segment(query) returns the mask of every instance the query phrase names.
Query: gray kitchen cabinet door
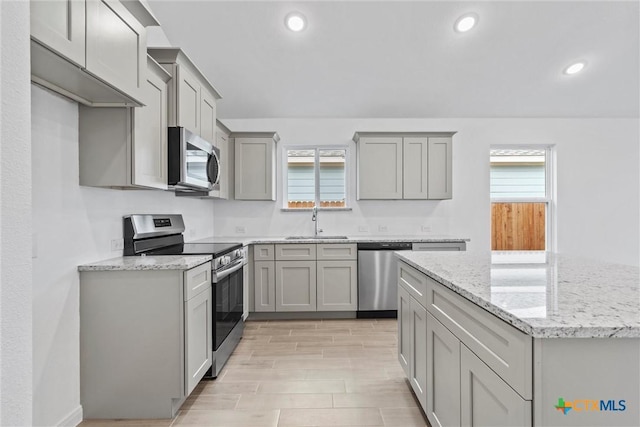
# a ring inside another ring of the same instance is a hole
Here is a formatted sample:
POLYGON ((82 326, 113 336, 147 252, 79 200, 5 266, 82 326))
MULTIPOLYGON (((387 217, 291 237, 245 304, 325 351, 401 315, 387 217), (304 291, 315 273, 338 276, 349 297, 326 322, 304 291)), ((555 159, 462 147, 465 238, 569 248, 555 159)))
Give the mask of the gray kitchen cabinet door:
POLYGON ((275 142, 274 138, 268 137, 235 137, 235 199, 240 200, 276 200, 275 177, 276 164, 275 153, 275 142))
POLYGON ((460 349, 461 390, 460 394, 461 408, 461 426, 532 426, 531 407, 531 402, 523 399, 493 371, 462 343, 460 349))
POLYGON ((403 140, 403 199, 428 199, 428 194, 427 186, 428 142, 427 137, 405 137, 403 140))
POLYGON ((452 137, 430 137, 428 143, 428 173, 427 182, 429 199, 452 199, 452 137))
POLYGON ((401 137, 361 137, 357 144, 357 174, 357 193, 358 199, 403 199, 403 166, 403 143, 401 137))
POLYGON ((185 302, 185 397, 190 394, 212 364, 212 304, 211 287, 185 302))
POLYGON ((275 265, 276 267, 275 281, 276 285, 276 312, 297 311, 316 311, 316 295, 317 291, 316 260, 312 261, 276 261, 275 265))
POLYGON ((167 189, 168 185, 167 176, 167 156, 168 90, 167 83, 171 76, 162 67, 149 57, 147 61, 147 70, 143 95, 144 107, 135 108, 133 117, 134 123, 134 133, 132 154, 133 162, 132 184, 152 188, 167 189))
POLYGON ((460 426, 461 422, 460 413, 460 340, 428 312, 427 317, 427 356, 426 360, 427 374, 426 405, 425 412, 430 423, 433 427, 460 426))
POLYGON ((398 360, 407 377, 410 377, 411 345, 411 299, 407 291, 402 286, 398 286, 398 360))
POLYGON ((177 84, 176 126, 183 127, 198 135, 200 134, 200 107, 201 109, 200 96, 201 88, 200 81, 188 71, 186 66, 182 65, 178 65, 177 70, 178 79, 177 84))
POLYGON ((85 2, 74 0, 42 0, 30 2, 30 29, 32 38, 65 58, 81 67, 85 67, 85 2))
POLYGON ((275 265, 274 261, 254 261, 254 300, 255 306, 254 310, 257 312, 276 312, 275 298, 276 296, 275 279, 275 265))
POLYGON ((207 90, 201 86, 200 109, 200 136, 214 145, 216 141, 216 98, 207 90))
POLYGON ((425 308, 410 296, 411 318, 411 330, 410 371, 409 381, 421 405, 424 409, 426 405, 426 393, 427 383, 426 369, 427 347, 427 313, 425 308))
POLYGON ((317 261, 317 311, 357 311, 357 261, 317 261))
POLYGON ((147 55, 146 48, 146 28, 117 0, 86 1, 86 71, 135 99, 142 99, 143 86, 145 80, 147 55))

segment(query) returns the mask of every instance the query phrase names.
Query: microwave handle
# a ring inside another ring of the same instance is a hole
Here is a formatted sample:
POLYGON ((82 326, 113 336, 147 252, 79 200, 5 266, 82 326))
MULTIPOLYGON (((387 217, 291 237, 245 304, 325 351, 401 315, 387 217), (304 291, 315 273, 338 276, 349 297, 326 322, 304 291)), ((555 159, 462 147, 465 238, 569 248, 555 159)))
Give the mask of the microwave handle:
POLYGON ((209 157, 207 163, 207 177, 209 182, 213 185, 219 184, 218 183, 220 175, 220 166, 219 161, 216 155, 213 152, 209 157), (216 166, 217 163, 217 168, 216 166))

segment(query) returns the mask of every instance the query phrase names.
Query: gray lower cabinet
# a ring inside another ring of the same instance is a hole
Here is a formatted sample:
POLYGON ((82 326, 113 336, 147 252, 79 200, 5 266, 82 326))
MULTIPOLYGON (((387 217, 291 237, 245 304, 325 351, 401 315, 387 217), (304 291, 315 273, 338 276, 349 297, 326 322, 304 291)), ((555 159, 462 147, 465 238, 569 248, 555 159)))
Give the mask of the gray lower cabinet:
POLYGON ((425 411, 432 427, 457 426, 461 425, 460 407, 461 403, 460 398, 460 341, 447 329, 428 312, 426 341, 427 339, 427 355, 426 359, 427 377, 427 395, 425 411))
POLYGON ((427 386, 426 365, 425 361, 427 356, 427 312, 425 308, 410 296, 411 318, 411 348, 410 353, 411 357, 410 362, 410 375, 409 377, 411 386, 421 405, 424 409, 426 402, 426 390, 427 386))
POLYGON ((531 401, 524 400, 515 391, 463 344, 460 344, 460 385, 461 424, 465 426, 487 426, 506 427, 531 425, 531 401))
POLYGON ((275 265, 274 261, 254 261, 254 290, 255 312, 274 312, 276 308, 275 300, 276 296, 275 275, 275 265))
POLYGON ((84 418, 172 418, 199 381, 212 364, 212 318, 211 263, 207 262, 188 270, 82 271, 80 275, 80 397, 84 418))
POLYGON ((531 393, 532 359, 531 338, 459 296, 407 264, 400 262, 398 276, 399 325, 398 338, 398 359, 408 377, 411 387, 433 427, 452 426, 532 426, 531 399, 524 399, 531 393), (515 390, 521 390, 521 395, 515 390))
POLYGON ((411 298, 406 290, 402 286, 398 286, 398 360, 407 377, 410 377, 411 344, 411 298))
POLYGON ((317 311, 353 311, 357 310, 357 261, 344 261, 336 260, 334 261, 317 261, 317 311))
POLYGON ((357 311, 357 244, 300 244, 258 244, 253 246, 253 291, 255 312, 302 312, 313 311, 323 312, 357 311))
POLYGON ((282 312, 287 311, 316 311, 316 288, 317 284, 316 273, 316 261, 276 261, 275 264, 276 311, 282 312))

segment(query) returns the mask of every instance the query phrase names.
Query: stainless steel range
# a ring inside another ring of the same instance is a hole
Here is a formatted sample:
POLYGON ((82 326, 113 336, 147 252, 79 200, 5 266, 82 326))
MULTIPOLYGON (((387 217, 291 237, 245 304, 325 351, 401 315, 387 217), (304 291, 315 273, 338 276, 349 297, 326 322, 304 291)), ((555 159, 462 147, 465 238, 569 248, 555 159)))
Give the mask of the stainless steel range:
POLYGON ((129 215, 124 217, 124 256, 167 255, 212 255, 212 297, 214 310, 212 330, 213 338, 213 365, 207 377, 216 378, 241 338, 244 326, 243 317, 243 269, 246 262, 246 252, 241 243, 185 243, 183 235, 185 228, 182 215, 129 215))

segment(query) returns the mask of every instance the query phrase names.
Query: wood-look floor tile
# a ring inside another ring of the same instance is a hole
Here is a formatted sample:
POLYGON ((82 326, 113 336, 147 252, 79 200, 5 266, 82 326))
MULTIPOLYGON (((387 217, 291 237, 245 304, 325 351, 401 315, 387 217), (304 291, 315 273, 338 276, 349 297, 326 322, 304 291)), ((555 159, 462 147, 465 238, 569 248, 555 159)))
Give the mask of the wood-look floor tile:
POLYGON ((254 369, 229 367, 220 381, 226 382, 249 381, 289 380, 301 380, 307 378, 307 371, 302 369, 254 369))
POLYGON ((246 359, 237 359, 233 360, 229 359, 226 364, 226 366, 233 367, 244 367, 250 369, 261 369, 259 368, 268 369, 272 369, 276 359, 270 358, 254 359, 248 358, 246 359))
POLYGON ((270 343, 278 343, 289 344, 293 343, 302 342, 307 343, 308 345, 312 344, 333 343, 333 335, 305 335, 299 334, 301 335, 279 336, 272 336, 270 343))
POLYGON ((259 383, 255 381, 249 382, 226 382, 214 380, 214 381, 201 381, 193 392, 201 395, 214 394, 239 394, 254 393, 257 391, 259 383))
POLYGON ((274 366, 277 369, 334 369, 347 368, 351 366, 349 359, 337 359, 339 358, 331 359, 320 358, 318 359, 291 359, 287 360, 281 359, 276 360, 274 366))
POLYGON ((266 327, 262 328, 249 330, 244 330, 243 335, 257 336, 263 336, 286 335, 290 335, 291 329, 279 328, 266 327))
POLYGON ((258 387, 257 393, 261 394, 300 393, 312 393, 316 394, 333 393, 345 393, 345 385, 344 381, 338 380, 304 380, 302 381, 265 381, 260 383, 258 387))
POLYGON ((311 329, 291 329, 291 336, 305 335, 309 336, 313 335, 332 336, 336 336, 351 335, 351 330, 348 328, 341 328, 336 327, 336 328, 311 329))
POLYGON ((280 415, 278 426, 383 426, 383 420, 378 410, 371 410, 371 408, 332 408, 330 409, 282 409, 280 415))
POLYGON ((237 405, 237 409, 270 409, 293 408, 332 408, 332 394, 327 393, 323 394, 303 393, 283 394, 257 394, 253 395, 249 394, 242 395, 237 405))
POLYGON ((295 350, 268 350, 262 349, 255 352, 251 358, 252 360, 265 358, 276 359, 310 359, 321 358, 323 357, 323 353, 321 349, 311 348, 300 349, 296 348, 295 350))
POLYGON ((278 425, 279 410, 244 410, 240 411, 232 410, 192 410, 181 411, 172 426, 203 426, 216 427, 223 426, 227 427, 234 426, 242 427, 246 426, 257 427, 274 427, 278 425))
POLYGON ((406 392, 384 393, 355 393, 333 394, 333 406, 337 408, 340 407, 355 407, 386 408, 401 408, 416 407, 417 403, 412 393, 408 391, 406 392))
POLYGON ((241 395, 239 394, 197 394, 193 393, 190 397, 186 399, 180 410, 187 410, 191 409, 206 410, 235 409, 241 395))
POLYGON ((323 321, 317 325, 317 329, 327 329, 336 328, 343 329, 341 328, 358 329, 364 328, 369 329, 373 329, 374 320, 360 319, 350 319, 346 320, 340 319, 328 319, 323 321))
POLYGON ((344 380, 349 379, 353 380, 356 379, 384 379, 389 378, 388 374, 382 369, 354 369, 348 366, 344 368, 334 369, 312 369, 306 370, 307 374, 306 379, 314 380, 319 379, 340 379, 344 380))
POLYGON ((314 329, 323 321, 319 320, 271 320, 264 324, 263 328, 269 328, 294 329, 314 329))
POLYGON ((409 389, 409 385, 406 379, 383 379, 361 380, 345 380, 346 393, 369 393, 373 391, 380 393, 384 393, 407 392, 409 389))
POLYGON ((359 348, 363 348, 363 344, 357 343, 340 342, 336 343, 335 342, 319 343, 314 343, 298 342, 296 349, 318 349, 323 350, 331 348, 338 348, 338 349, 342 348, 346 349, 353 348, 351 349, 359 348))
POLYGON ((174 421, 173 419, 84 419, 77 427, 105 427, 109 426, 126 427, 170 427, 174 421))
POLYGON ((412 408, 382 408, 380 409, 384 422, 384 426, 403 427, 428 427, 429 424, 426 418, 418 407, 412 408))

